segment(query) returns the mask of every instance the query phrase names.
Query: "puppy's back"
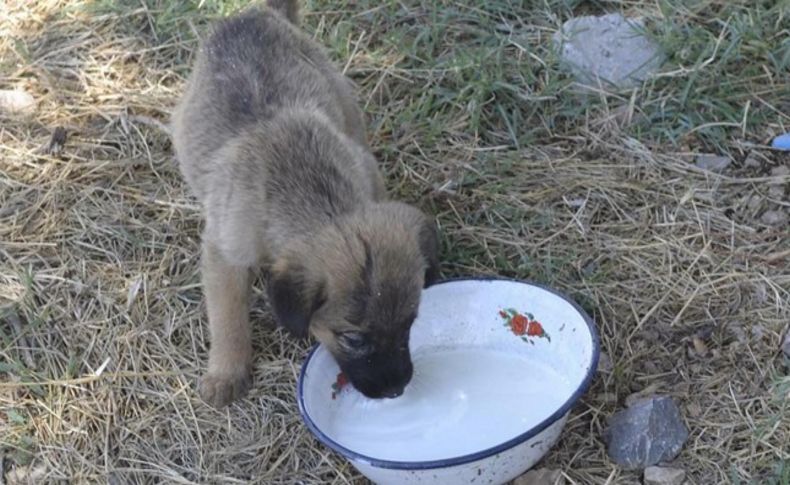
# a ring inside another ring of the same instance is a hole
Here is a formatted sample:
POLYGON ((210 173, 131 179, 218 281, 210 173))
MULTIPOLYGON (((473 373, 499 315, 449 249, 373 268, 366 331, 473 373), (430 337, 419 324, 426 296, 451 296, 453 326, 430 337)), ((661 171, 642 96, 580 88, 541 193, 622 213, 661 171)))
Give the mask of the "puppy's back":
POLYGON ((200 98, 192 101, 211 105, 212 112, 237 130, 249 124, 270 119, 275 111, 285 106, 316 102, 321 98, 330 94, 327 83, 320 78, 304 53, 306 49, 301 34, 279 15, 266 8, 251 8, 236 16, 224 20, 217 24, 201 49, 195 76, 200 78, 200 98))
POLYGON ((342 100, 351 96, 345 86, 339 86, 329 60, 323 52, 289 22, 297 16, 295 0, 274 0, 272 7, 282 9, 282 14, 273 8, 252 7, 239 14, 219 22, 201 46, 186 91, 173 116, 174 141, 177 156, 191 185, 200 193, 200 175, 211 171, 211 156, 223 145, 256 125, 272 119, 281 110, 294 107, 319 110, 339 126, 346 125, 349 117, 342 100))

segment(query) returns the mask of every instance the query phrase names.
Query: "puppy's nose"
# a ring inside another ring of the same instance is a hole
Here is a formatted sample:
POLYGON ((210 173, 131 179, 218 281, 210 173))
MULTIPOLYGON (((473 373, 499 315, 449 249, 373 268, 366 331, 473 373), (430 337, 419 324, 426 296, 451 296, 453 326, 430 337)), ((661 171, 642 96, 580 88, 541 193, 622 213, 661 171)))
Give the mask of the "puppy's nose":
POLYGON ((394 387, 386 389, 383 391, 382 396, 386 398, 396 398, 402 395, 404 391, 404 387, 400 386, 398 387, 394 387))

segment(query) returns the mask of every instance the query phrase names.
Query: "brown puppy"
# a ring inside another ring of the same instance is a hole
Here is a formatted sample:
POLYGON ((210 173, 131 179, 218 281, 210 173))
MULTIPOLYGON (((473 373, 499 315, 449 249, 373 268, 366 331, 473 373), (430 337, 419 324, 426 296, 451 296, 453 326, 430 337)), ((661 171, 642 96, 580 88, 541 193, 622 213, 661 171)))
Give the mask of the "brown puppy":
POLYGON ((407 340, 423 287, 438 277, 437 238, 433 223, 414 207, 386 200, 382 179, 365 138, 362 113, 357 106, 349 83, 333 66, 321 48, 296 28, 297 0, 270 0, 268 7, 252 8, 219 23, 201 46, 186 91, 173 116, 174 145, 181 172, 204 208, 206 223, 202 239, 202 276, 209 320, 211 344, 208 368, 200 383, 200 395, 211 404, 220 407, 245 394, 251 382, 251 336, 248 304, 253 271, 262 267, 268 275, 268 295, 278 321, 295 335, 311 333, 330 350, 356 389, 373 398, 398 396, 413 375, 407 340))

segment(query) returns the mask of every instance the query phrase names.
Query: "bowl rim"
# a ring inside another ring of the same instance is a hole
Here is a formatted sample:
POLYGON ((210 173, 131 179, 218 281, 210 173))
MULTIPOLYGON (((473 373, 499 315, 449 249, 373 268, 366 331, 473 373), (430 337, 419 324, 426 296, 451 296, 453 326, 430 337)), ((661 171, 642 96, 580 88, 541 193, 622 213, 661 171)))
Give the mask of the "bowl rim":
POLYGON ((303 390, 306 370, 310 361, 320 346, 320 343, 313 346, 302 365, 299 375, 297 389, 297 397, 299 412, 307 427, 320 442, 350 460, 378 468, 397 470, 424 470, 453 467, 481 460, 495 455, 518 445, 534 437, 563 417, 588 390, 597 371, 600 351, 600 338, 594 321, 577 303, 561 292, 530 280, 514 279, 495 276, 477 276, 475 277, 460 277, 443 279, 434 283, 431 287, 449 283, 473 281, 492 282, 500 281, 523 284, 540 288, 557 296, 569 303, 581 315, 588 327, 591 336, 592 350, 590 365, 581 383, 566 401, 552 414, 541 422, 516 437, 492 447, 469 454, 436 460, 420 461, 398 461, 373 458, 349 449, 338 443, 324 433, 313 421, 306 409, 303 390))

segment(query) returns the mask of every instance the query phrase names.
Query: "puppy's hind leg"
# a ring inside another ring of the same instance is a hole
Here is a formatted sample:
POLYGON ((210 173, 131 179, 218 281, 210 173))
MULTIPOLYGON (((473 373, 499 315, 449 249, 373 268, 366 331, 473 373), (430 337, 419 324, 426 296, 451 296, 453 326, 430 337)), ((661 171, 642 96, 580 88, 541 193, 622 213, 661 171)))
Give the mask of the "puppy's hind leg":
POLYGON ((210 332, 210 345, 208 371, 200 380, 199 393, 203 400, 217 408, 223 407, 246 394, 251 384, 252 378, 251 366, 252 362, 251 330, 249 319, 249 303, 252 279, 252 272, 250 268, 232 265, 227 262, 213 244, 204 240, 202 248, 202 273, 203 289, 206 300, 210 332))

